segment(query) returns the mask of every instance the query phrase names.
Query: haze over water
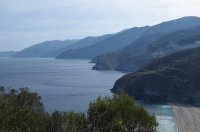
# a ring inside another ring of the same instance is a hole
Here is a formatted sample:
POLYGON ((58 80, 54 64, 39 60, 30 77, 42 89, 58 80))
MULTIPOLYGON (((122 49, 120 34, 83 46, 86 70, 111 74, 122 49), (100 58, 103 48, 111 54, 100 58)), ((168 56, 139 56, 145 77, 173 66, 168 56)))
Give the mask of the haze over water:
MULTIPOLYGON (((0 85, 17 88, 22 87, 29 87, 30 91, 38 92, 41 97, 47 111, 51 112, 55 110, 63 110, 86 111, 88 106, 89 102, 95 99, 99 96, 113 95, 110 91, 115 81, 120 77, 125 74, 120 72, 114 71, 100 71, 90 70, 93 64, 89 63, 89 60, 65 60, 43 59, 22 59, 4 58, 0 58, 0 85)), ((175 121, 172 110, 170 106, 147 105, 145 106, 150 113, 154 113, 156 116, 160 125, 159 124, 158 132, 175 132, 176 130, 175 121)))

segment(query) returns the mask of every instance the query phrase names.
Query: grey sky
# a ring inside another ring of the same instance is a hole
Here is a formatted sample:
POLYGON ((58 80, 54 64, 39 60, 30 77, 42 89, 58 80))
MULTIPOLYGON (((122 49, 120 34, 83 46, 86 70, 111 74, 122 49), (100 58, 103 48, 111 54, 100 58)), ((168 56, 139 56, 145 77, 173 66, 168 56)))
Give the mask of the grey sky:
POLYGON ((56 39, 61 40, 77 38, 82 38, 89 35, 92 36, 116 32, 126 28, 137 26, 152 25, 164 21, 182 17, 185 16, 200 16, 200 0, 0 0, 0 51, 7 50, 19 50, 34 44, 47 40, 52 40, 56 39))

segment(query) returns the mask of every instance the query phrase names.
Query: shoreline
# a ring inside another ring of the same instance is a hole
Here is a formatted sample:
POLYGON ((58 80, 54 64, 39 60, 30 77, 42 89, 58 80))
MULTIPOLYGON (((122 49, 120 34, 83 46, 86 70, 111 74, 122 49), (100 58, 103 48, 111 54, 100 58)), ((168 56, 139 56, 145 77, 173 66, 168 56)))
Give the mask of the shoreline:
POLYGON ((200 107, 196 107, 183 105, 177 104, 173 104, 170 106, 172 106, 174 114, 175 114, 176 124, 178 131, 179 132, 200 132, 200 107))

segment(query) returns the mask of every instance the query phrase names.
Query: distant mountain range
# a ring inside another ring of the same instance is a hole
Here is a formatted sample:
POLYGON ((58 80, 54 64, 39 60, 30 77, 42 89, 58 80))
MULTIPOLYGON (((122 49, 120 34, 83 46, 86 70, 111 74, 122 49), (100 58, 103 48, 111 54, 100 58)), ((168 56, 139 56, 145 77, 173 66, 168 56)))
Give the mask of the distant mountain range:
POLYGON ((113 35, 102 35, 104 36, 92 37, 87 37, 83 39, 79 40, 68 40, 62 41, 56 40, 52 41, 48 41, 38 44, 32 46, 20 51, 16 52, 12 57, 17 58, 54 58, 63 52, 67 51, 71 49, 76 49, 92 45, 101 41, 113 35))
POLYGON ((53 41, 48 41, 38 44, 34 45, 23 50, 17 52, 13 55, 12 56, 12 57, 19 58, 53 58, 65 50, 65 48, 77 42, 77 40, 69 40, 63 41, 55 40, 53 41))
POLYGON ((99 36, 93 37, 87 37, 79 40, 53 41, 48 41, 34 45, 18 52, 0 52, 0 57, 34 58, 46 58, 69 59, 91 59, 95 65, 92 69, 101 70, 115 70, 133 72, 117 80, 112 90, 114 93, 125 92, 133 96, 137 99, 149 102, 172 102, 198 105, 200 106, 200 55, 200 17, 185 17, 181 18, 165 22, 152 26, 138 27, 122 30, 121 32, 99 36))
POLYGON ((58 56, 55 58, 62 59, 91 59, 99 55, 109 52, 118 50, 126 46, 132 42, 140 37, 141 35, 142 34, 149 29, 148 25, 147 27, 135 28, 128 29, 112 35, 113 36, 109 37, 108 38, 96 43, 93 45, 85 47, 78 49, 70 50, 66 50, 66 51, 62 53, 58 56))
POLYGON ((175 53, 171 55, 155 60, 143 68, 136 72, 128 74, 124 76, 117 80, 112 90, 113 92, 117 93, 121 92, 125 92, 133 96, 138 100, 142 100, 147 102, 160 103, 167 102, 176 103, 180 103, 196 105, 200 106, 200 51, 200 47, 196 47, 198 48, 194 48, 175 53))
POLYGON ((91 59, 95 65, 92 69, 99 70, 115 70, 131 72, 133 73, 128 74, 117 80, 112 90, 114 93, 125 92, 133 96, 138 100, 141 100, 149 102, 170 102, 191 104, 200 106, 200 38, 200 17, 184 17, 181 18, 165 22, 152 26, 138 27, 122 30, 121 32, 99 36, 93 37, 87 37, 79 40, 53 41, 48 41, 34 45, 18 52, 0 52, 0 57, 32 58, 45 58, 68 59, 91 59))
POLYGON ((96 57, 91 61, 97 64, 93 67, 93 69, 100 70, 110 70, 131 71, 135 71, 146 65, 148 63, 154 59, 176 52, 189 48, 200 46, 199 44, 200 36, 200 18, 198 17, 186 17, 178 19, 162 23, 151 27, 145 32, 137 39, 127 46, 117 51, 108 53, 96 57))
POLYGON ((63 54, 68 51, 71 50, 79 49, 85 47, 93 45, 106 39, 112 36, 114 34, 106 34, 108 35, 96 36, 91 36, 81 39, 72 45, 70 45, 70 46, 65 48, 65 51, 60 54, 63 54))
POLYGON ((0 52, 0 57, 10 57, 16 52, 12 51, 4 51, 0 52))
POLYGON ((132 71, 136 71, 152 61, 161 57, 183 50, 200 46, 199 42, 200 30, 200 17, 184 17, 181 18, 165 22, 152 26, 138 27, 122 30, 121 32, 99 36, 93 37, 87 37, 79 40, 53 41, 48 41, 38 44, 32 46, 20 51, 13 53, 8 56, 19 58, 46 58, 69 59, 91 59, 95 65, 92 69, 101 70, 109 70, 132 71))

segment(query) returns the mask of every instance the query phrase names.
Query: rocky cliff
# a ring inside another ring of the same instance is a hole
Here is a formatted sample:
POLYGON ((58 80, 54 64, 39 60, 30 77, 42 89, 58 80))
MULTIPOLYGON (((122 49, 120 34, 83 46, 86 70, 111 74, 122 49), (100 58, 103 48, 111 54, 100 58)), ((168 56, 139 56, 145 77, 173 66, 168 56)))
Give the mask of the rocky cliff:
POLYGON ((118 80, 116 82, 112 90, 112 91, 116 93, 121 92, 125 92, 136 98, 136 99, 141 100, 148 102, 170 102, 190 104, 196 105, 200 105, 200 52, 200 48, 194 48, 188 50, 182 51, 171 55, 154 61, 150 64, 146 66, 142 69, 134 73, 129 74, 124 76, 118 80))

